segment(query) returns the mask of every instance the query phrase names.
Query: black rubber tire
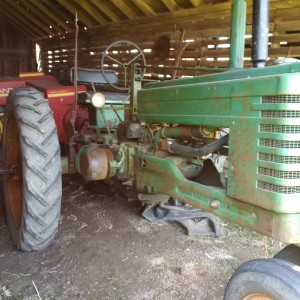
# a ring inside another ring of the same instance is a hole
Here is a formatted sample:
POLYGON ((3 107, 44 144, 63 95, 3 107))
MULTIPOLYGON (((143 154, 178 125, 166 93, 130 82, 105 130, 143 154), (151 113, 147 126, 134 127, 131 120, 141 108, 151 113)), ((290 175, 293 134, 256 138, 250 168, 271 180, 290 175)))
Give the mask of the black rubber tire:
POLYGON ((296 245, 292 244, 287 246, 277 253, 274 257, 275 258, 283 260, 288 261, 297 265, 300 266, 300 247, 296 245))
POLYGON ((32 251, 43 250, 52 243, 57 232, 61 208, 62 187, 60 150, 56 127, 51 110, 42 93, 30 87, 26 87, 13 90, 8 97, 4 121, 3 140, 3 163, 5 167, 11 167, 16 162, 19 166, 17 174, 4 176, 3 182, 5 209, 9 231, 13 242, 20 251, 32 251), (14 208, 19 205, 19 209, 14 208))
POLYGON ((300 299, 300 276, 299 267, 289 262, 277 259, 255 259, 247 262, 241 265, 234 273, 228 283, 225 291, 224 300, 238 300, 247 299, 246 297, 252 294, 258 294, 265 295, 271 299, 276 300, 288 299, 290 300, 295 299, 300 299))

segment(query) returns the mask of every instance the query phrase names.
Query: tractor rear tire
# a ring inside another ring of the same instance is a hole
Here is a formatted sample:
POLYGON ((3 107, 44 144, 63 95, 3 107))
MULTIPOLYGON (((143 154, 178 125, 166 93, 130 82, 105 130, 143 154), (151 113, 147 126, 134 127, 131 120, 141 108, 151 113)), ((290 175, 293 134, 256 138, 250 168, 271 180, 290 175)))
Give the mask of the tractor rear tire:
POLYGON ((224 300, 263 300, 261 299, 270 300, 293 299, 300 299, 300 278, 299 267, 289 262, 278 259, 257 259, 246 262, 239 267, 237 269, 230 279, 225 290, 224 300))
POLYGON ((60 150, 56 127, 51 110, 42 93, 30 87, 26 87, 13 90, 8 97, 4 121, 2 144, 3 150, 3 166, 12 170, 10 174, 4 176, 3 183, 4 198, 6 215, 9 231, 13 242, 20 251, 34 251, 43 250, 52 243, 57 232, 61 208, 62 187, 60 150))

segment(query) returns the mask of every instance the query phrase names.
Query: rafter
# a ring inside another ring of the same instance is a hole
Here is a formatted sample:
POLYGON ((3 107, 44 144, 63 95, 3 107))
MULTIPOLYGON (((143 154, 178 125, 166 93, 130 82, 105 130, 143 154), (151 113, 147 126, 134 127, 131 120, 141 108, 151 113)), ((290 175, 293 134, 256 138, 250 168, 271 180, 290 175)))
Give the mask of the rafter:
POLYGON ((143 0, 132 0, 133 3, 147 16, 154 16, 156 14, 150 6, 143 0))
POLYGON ((103 16, 96 11, 94 7, 91 6, 87 1, 83 0, 75 0, 75 2, 79 5, 93 18, 100 24, 102 25, 106 23, 108 23, 107 22, 103 16))
POLYGON ((137 17, 136 13, 123 1, 125 0, 111 0, 116 7, 117 8, 122 11, 122 13, 128 17, 129 19, 133 19, 137 17))
POLYGON ((48 37, 49 36, 48 32, 43 31, 43 29, 35 26, 36 25, 32 23, 21 15, 14 9, 6 4, 4 1, 0 1, 0 3, 1 11, 4 12, 5 10, 6 14, 5 15, 10 19, 12 24, 19 24, 22 28, 23 26, 26 31, 32 32, 36 38, 48 37))
POLYGON ((74 1, 71 2, 67 0, 58 0, 61 5, 66 9, 75 17, 75 13, 77 10, 78 18, 86 27, 90 28, 94 26, 91 20, 83 13, 81 9, 78 9, 78 7, 74 1))
POLYGON ((41 16, 48 25, 49 26, 51 25, 54 30, 55 28, 56 33, 64 33, 64 32, 63 28, 60 27, 56 24, 58 23, 54 21, 50 18, 48 16, 45 12, 40 9, 41 5, 37 6, 34 5, 27 0, 23 0, 19 2, 20 5, 24 7, 24 9, 28 8, 30 13, 33 14, 31 17, 36 18, 40 20, 41 16))
POLYGON ((53 24, 59 24, 59 27, 65 31, 70 31, 70 26, 69 26, 65 23, 63 18, 62 18, 56 13, 54 13, 41 1, 40 0, 37 6, 35 0, 22 0, 21 3, 23 3, 28 6, 29 9, 33 10, 34 7, 41 11, 44 16, 52 23, 50 23, 53 27, 53 24), (30 5, 29 3, 27 2, 30 2, 30 5))
POLYGON ((205 4, 205 1, 203 0, 189 0, 191 4, 195 7, 197 7, 203 4, 205 4))
POLYGON ((9 7, 16 12, 20 16, 24 19, 24 23, 29 23, 33 24, 33 26, 41 29, 45 31, 49 35, 51 35, 51 31, 46 23, 42 22, 35 18, 31 18, 30 15, 30 13, 24 8, 17 4, 19 2, 6 0, 7 1, 2 1, 2 3, 5 2, 5 7, 9 7))
POLYGON ((172 11, 180 9, 179 5, 177 4, 176 0, 161 0, 166 7, 167 7, 169 11, 172 11))
MULTIPOLYGON (((64 21, 64 23, 72 25, 75 25, 74 20, 74 14, 71 15, 63 6, 56 2, 47 0, 39 0, 53 13, 51 14, 55 14, 61 17, 64 21)), ((73 29, 74 31, 74 28, 73 29)))
POLYGON ((104 1, 100 0, 90 0, 96 7, 110 19, 115 22, 119 20, 119 17, 106 5, 104 1))
POLYGON ((14 27, 19 31, 27 36, 31 39, 33 40, 39 37, 38 35, 33 34, 33 32, 29 29, 28 28, 21 25, 20 24, 19 22, 16 22, 16 20, 12 15, 8 14, 4 15, 2 15, 2 18, 7 22, 13 27, 14 27))

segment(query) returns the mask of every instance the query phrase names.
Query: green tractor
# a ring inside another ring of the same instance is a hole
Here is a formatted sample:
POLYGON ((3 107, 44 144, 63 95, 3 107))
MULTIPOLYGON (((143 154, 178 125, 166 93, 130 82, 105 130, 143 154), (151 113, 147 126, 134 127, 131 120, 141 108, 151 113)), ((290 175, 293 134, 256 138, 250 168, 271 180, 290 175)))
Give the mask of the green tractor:
MULTIPOLYGON (((236 270, 226 287, 225 299, 300 299, 300 251, 296 244, 300 242, 300 64, 283 61, 276 65, 265 67, 268 51, 268 0, 253 0, 253 40, 252 54, 253 68, 243 70, 244 41, 246 18, 246 4, 244 0, 234 0, 232 8, 230 60, 228 69, 194 68, 212 72, 208 75, 141 85, 146 63, 135 64, 143 55, 141 50, 133 60, 122 64, 125 71, 130 69, 130 102, 126 98, 108 99, 98 92, 91 95, 79 90, 66 128, 68 144, 68 158, 62 161, 66 173, 79 172, 85 180, 105 183, 113 185, 145 203, 164 203, 171 198, 197 207, 279 241, 291 244, 271 259, 260 259, 247 262, 236 270), (213 155, 223 156, 225 162, 219 175, 221 184, 216 185, 208 181, 209 161, 213 155), (75 128, 77 107, 88 114, 88 126, 91 132, 84 131, 82 135, 75 128)), ((31 239, 38 238, 41 248, 51 243, 57 228, 60 198, 60 182, 57 141, 48 147, 48 133, 54 132, 54 123, 48 128, 39 127, 40 121, 52 117, 39 109, 44 100, 28 94, 27 106, 20 109, 21 101, 17 90, 11 93, 4 129, 4 162, 1 173, 5 174, 4 185, 8 216, 16 220, 9 221, 11 236, 22 251, 40 249, 31 245, 31 239), (36 133, 30 141, 23 132, 22 123, 36 133), (27 152, 28 145, 39 154, 37 169, 32 159, 32 152, 27 152), (33 228, 44 223, 49 224, 32 233, 28 215, 34 219, 33 228), (19 146, 18 157, 10 152, 14 142, 19 146), (26 119, 28 114, 21 115, 20 110, 37 116, 37 120, 26 119), (47 132, 44 138, 38 138, 40 130, 47 132), (16 191, 16 199, 12 198, 10 190, 16 191), (21 157, 23 167, 15 163, 21 157), (47 178, 47 172, 55 174, 47 178), (35 181, 37 176, 42 182, 35 181), (49 209, 55 209, 47 215, 49 209), (32 190, 37 191, 33 197, 32 190)), ((114 77, 109 78, 102 62, 102 73, 107 81, 116 86, 114 77)), ((125 77, 121 90, 128 89, 129 79, 125 77)), ((103 53, 109 59, 109 51, 114 44, 103 53)))

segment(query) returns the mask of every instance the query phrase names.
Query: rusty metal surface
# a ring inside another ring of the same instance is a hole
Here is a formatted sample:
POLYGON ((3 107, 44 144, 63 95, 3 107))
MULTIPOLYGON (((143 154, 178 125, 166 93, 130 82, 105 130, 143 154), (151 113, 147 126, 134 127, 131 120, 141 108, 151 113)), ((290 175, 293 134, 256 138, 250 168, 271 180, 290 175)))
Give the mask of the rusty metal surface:
POLYGON ((103 180, 109 178, 109 161, 113 161, 113 154, 111 150, 107 148, 90 148, 80 153, 80 172, 83 178, 88 181, 91 180, 103 180))
POLYGON ((300 214, 284 214, 272 212, 260 207, 226 196, 226 191, 222 188, 210 187, 188 180, 181 174, 174 161, 167 159, 140 155, 136 161, 135 165, 137 172, 137 188, 143 192, 154 193, 163 193, 197 207, 201 208, 251 229, 280 241, 290 243, 300 243, 300 214))

